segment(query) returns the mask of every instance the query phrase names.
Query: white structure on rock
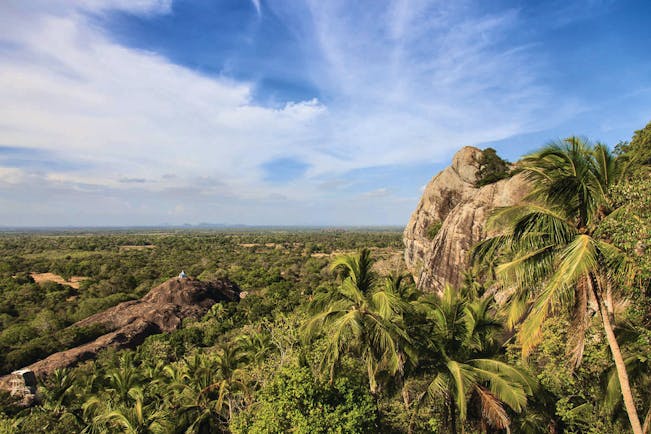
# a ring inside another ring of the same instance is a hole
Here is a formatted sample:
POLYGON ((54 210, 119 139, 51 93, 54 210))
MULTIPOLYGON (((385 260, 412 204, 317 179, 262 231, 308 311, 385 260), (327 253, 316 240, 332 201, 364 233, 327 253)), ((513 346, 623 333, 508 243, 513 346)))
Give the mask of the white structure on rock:
POLYGON ((34 396, 36 392, 37 384, 36 378, 34 372, 28 369, 23 369, 12 372, 10 382, 11 392, 11 396, 20 396, 25 398, 30 396, 34 396))

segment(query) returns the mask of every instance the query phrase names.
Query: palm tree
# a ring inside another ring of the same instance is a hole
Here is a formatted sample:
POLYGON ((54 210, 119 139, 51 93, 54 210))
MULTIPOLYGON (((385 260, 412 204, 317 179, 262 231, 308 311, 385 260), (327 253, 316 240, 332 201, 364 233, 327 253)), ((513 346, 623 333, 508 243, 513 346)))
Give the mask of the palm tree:
POLYGON ((207 393, 211 387, 218 379, 213 361, 206 356, 195 353, 193 356, 188 356, 181 362, 164 367, 164 372, 169 382, 165 398, 168 403, 168 407, 177 411, 176 431, 181 431, 189 433, 212 432, 221 429, 225 422, 220 413, 214 410, 214 397, 207 393))
POLYGON ((109 426, 121 428, 125 434, 157 434, 169 432, 168 414, 163 410, 156 409, 154 404, 147 406, 143 403, 144 399, 141 388, 131 388, 128 395, 133 399, 134 403, 131 407, 121 406, 106 413, 100 417, 107 422, 109 426))
POLYGON ((55 369, 44 381, 39 391, 42 403, 41 408, 58 418, 60 422, 66 420, 74 424, 83 423, 83 420, 75 409, 75 401, 86 391, 76 383, 77 379, 73 371, 63 367, 63 369, 55 369))
MULTIPOLYGON (((645 350, 636 348, 635 343, 645 339, 646 331, 642 333, 628 321, 618 325, 620 342, 629 343, 633 344, 633 349, 624 360, 629 377, 632 382, 637 385, 637 390, 641 392, 647 390, 647 394, 641 393, 641 399, 648 399, 648 391, 651 391, 651 360, 645 350)), ((606 378, 605 398, 603 402, 604 408, 609 415, 613 416, 619 414, 622 402, 622 395, 618 379, 616 366, 608 371, 606 378)), ((647 410, 642 427, 643 433, 648 433, 651 426, 651 405, 647 410)))
POLYGON ((171 408, 178 408, 179 415, 177 429, 189 433, 225 432, 228 423, 239 400, 243 396, 247 396, 246 385, 242 378, 242 372, 239 368, 244 359, 238 348, 234 344, 226 345, 211 354, 202 354, 196 353, 192 356, 186 357, 181 363, 164 367, 164 371, 170 381, 166 398, 171 408), (238 394, 241 390, 245 393, 238 394))
POLYGON ((520 370, 498 359, 500 348, 497 337, 503 326, 493 316, 494 301, 492 297, 479 298, 470 290, 458 290, 448 285, 440 295, 426 295, 418 301, 417 308, 428 319, 430 356, 424 360, 420 369, 434 374, 427 389, 427 396, 435 401, 442 398, 446 405, 448 424, 452 433, 457 433, 457 420, 462 426, 468 417, 469 401, 478 404, 480 422, 498 429, 507 429, 511 423, 503 404, 517 412, 522 411, 527 404, 527 396, 533 393, 535 382, 520 370))
POLYGON ((572 137, 561 143, 553 143, 524 158, 520 168, 531 184, 532 190, 523 203, 497 210, 489 221, 489 225, 502 230, 504 234, 484 241, 475 248, 474 257, 479 261, 500 256, 501 264, 496 269, 497 276, 505 286, 513 291, 509 303, 509 325, 513 325, 525 318, 518 333, 518 339, 525 357, 540 340, 542 324, 548 316, 563 308, 573 308, 575 321, 574 327, 573 358, 577 365, 582 358, 584 334, 592 313, 591 304, 596 305, 616 367, 624 403, 635 434, 642 433, 623 358, 614 331, 613 297, 618 279, 629 272, 629 262, 622 251, 600 235, 600 224, 617 213, 610 208, 608 189, 618 180, 619 170, 617 162, 604 144, 593 145, 579 138, 572 137))
POLYGON ((74 398, 75 378, 74 374, 66 368, 62 369, 56 369, 48 376, 46 381, 40 391, 43 398, 43 407, 50 411, 57 413, 62 413, 74 398))
POLYGON ((377 377, 381 371, 387 371, 392 375, 402 370, 408 356, 415 357, 411 349, 410 340, 405 331, 403 312, 410 309, 410 305, 401 299, 394 291, 390 290, 391 285, 376 285, 377 277, 372 270, 373 261, 368 249, 363 249, 359 254, 343 255, 336 258, 331 265, 331 271, 339 271, 342 281, 334 291, 317 296, 311 306, 316 313, 303 327, 304 336, 309 340, 324 332, 328 343, 323 363, 329 367, 331 380, 333 379, 335 368, 343 354, 347 352, 354 354, 362 359, 366 368, 371 394, 377 394, 378 389, 377 377))
POLYGON ((115 400, 119 402, 127 402, 130 395, 130 391, 140 385, 141 378, 138 372, 134 367, 128 365, 124 365, 120 367, 113 369, 105 376, 108 381, 108 386, 106 390, 113 393, 115 400))
POLYGON ((271 340, 271 335, 265 331, 251 330, 251 331, 238 337, 236 341, 238 348, 242 355, 249 363, 259 364, 273 351, 273 344, 271 340))

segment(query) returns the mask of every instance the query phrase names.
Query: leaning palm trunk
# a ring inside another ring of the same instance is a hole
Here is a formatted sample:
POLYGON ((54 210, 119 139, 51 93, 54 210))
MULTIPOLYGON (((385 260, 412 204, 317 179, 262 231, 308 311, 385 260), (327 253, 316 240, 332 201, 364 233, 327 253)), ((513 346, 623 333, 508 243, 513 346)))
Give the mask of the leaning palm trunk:
POLYGON ((646 434, 650 431, 649 430, 651 423, 651 407, 650 407, 645 418, 644 424, 642 428, 643 434, 646 434))
POLYGON ((622 396, 631 426, 634 434, 643 434, 643 432, 633 397, 626 368, 619 345, 616 339, 611 321, 610 314, 603 300, 593 286, 592 290, 598 304, 603 326, 616 368, 622 396))
POLYGON ((479 244, 475 249, 475 257, 485 261, 495 255, 503 254, 506 261, 496 268, 498 278, 516 289, 509 308, 509 324, 514 325, 524 319, 518 335, 525 357, 541 339, 541 328, 548 315, 558 308, 568 308, 573 301, 576 321, 574 353, 573 361, 578 364, 582 358, 584 333, 588 320, 588 295, 596 300, 604 329, 615 364, 623 400, 634 434, 643 433, 635 405, 624 361, 613 328, 613 305, 611 284, 630 272, 626 254, 611 242, 600 230, 603 221, 617 215, 609 207, 614 203, 608 190, 616 181, 620 171, 618 162, 605 145, 594 145, 572 136, 561 143, 553 143, 524 158, 522 162, 522 171, 531 183, 531 192, 523 203, 498 210, 489 220, 495 229, 506 228, 504 235, 491 238, 479 244))

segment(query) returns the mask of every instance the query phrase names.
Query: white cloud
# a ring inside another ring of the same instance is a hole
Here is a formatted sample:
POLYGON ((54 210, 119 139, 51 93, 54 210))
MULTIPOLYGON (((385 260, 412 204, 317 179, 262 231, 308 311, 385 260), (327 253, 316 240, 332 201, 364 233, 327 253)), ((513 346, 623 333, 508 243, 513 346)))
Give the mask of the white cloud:
POLYGON ((473 6, 467 2, 396 1, 355 4, 345 1, 307 0, 307 13, 279 2, 271 4, 275 12, 300 33, 308 51, 321 54, 311 59, 312 80, 321 84, 326 94, 335 95, 328 107, 330 114, 322 120, 324 139, 331 154, 346 158, 322 159, 310 173, 325 173, 338 169, 390 164, 410 164, 439 158, 462 146, 503 139, 513 135, 549 127, 578 110, 568 101, 552 100, 552 93, 542 85, 538 74, 545 60, 534 56, 532 46, 522 45, 506 39, 518 23, 518 10, 507 10, 491 15, 472 15, 473 6), (302 18, 307 24, 298 25, 302 18))
POLYGON ((262 15, 261 14, 261 1, 259 0, 251 0, 251 2, 256 10, 258 16, 262 15))
POLYGON ((24 182, 26 178, 26 175, 23 170, 15 168, 0 167, 0 184, 9 184, 7 185, 18 184, 24 182))
POLYGON ((379 188, 374 190, 363 193, 359 196, 362 198, 377 198, 389 196, 392 193, 386 188, 379 188))
MULTIPOLYGON (((231 182, 233 188, 256 189, 254 183, 260 178, 259 165, 280 153, 303 153, 299 144, 311 135, 312 122, 326 110, 317 100, 291 102, 278 109, 265 108, 251 102, 252 85, 223 78, 208 77, 174 64, 154 53, 138 51, 117 45, 72 10, 68 16, 19 13, 34 24, 23 31, 16 29, 7 36, 19 49, 0 55, 0 92, 3 141, 14 146, 54 150, 71 160, 93 163, 92 171, 60 174, 58 178, 73 177, 77 181, 112 185, 122 178, 159 178, 163 173, 172 172, 183 178, 212 174, 231 182)), ((168 8, 169 2, 97 2, 86 4, 97 10, 112 7, 123 7, 129 10, 146 12, 168 8)), ((5 16, 5 21, 13 21, 12 17, 5 16)))
MULTIPOLYGON (((248 205, 263 204, 272 196, 308 203, 302 208, 296 204, 274 212, 293 212, 301 219, 332 205, 316 198, 326 184, 343 179, 347 171, 382 165, 406 165, 438 160, 460 146, 499 139, 540 128, 541 111, 550 104, 535 74, 535 63, 525 45, 502 48, 503 36, 518 18, 516 10, 488 16, 466 16, 460 3, 444 5, 421 1, 395 1, 388 7, 378 1, 361 6, 342 1, 307 0, 304 6, 265 2, 305 44, 310 77, 328 98, 328 107, 318 100, 290 101, 275 109, 253 102, 254 83, 204 75, 174 63, 158 54, 120 46, 88 19, 87 13, 100 14, 116 9, 135 14, 164 14, 173 12, 172 0, 90 0, 76 4, 62 0, 11 1, 0 4, 0 45, 0 132, 4 146, 45 149, 82 167, 76 170, 57 170, 25 176, 25 170, 3 168, 0 172, 0 182, 23 182, 26 189, 50 198, 47 193, 74 190, 77 198, 117 211, 142 212, 142 220, 157 214, 155 202, 145 199, 145 193, 178 211, 173 203, 183 194, 196 200, 216 198, 216 216, 196 219, 237 221, 248 205), (287 156, 301 160, 309 166, 306 182, 270 186, 263 182, 262 163, 287 156), (131 193, 143 202, 143 207, 133 207, 131 193)), ((386 187, 368 191, 366 198, 390 196, 386 187)), ((192 206, 186 206, 174 215, 192 216, 192 206)), ((195 206, 196 213, 208 213, 212 208, 195 206)), ((260 0, 250 0, 260 15, 260 0)), ((564 108, 556 106, 554 113, 562 116, 564 108)), ((405 204, 402 213, 408 216, 411 207, 405 204)))

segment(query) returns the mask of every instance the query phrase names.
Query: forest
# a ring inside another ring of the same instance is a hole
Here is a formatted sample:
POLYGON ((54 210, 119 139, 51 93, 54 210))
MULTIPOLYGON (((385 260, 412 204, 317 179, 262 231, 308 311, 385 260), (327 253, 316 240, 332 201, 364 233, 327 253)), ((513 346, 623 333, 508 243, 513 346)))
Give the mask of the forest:
POLYGON ((401 228, 358 230, 181 230, 67 231, 35 233, 6 232, 0 235, 0 376, 54 353, 89 341, 103 333, 102 329, 68 327, 77 321, 123 301, 136 299, 181 271, 202 280, 227 277, 248 293, 240 302, 216 303, 202 319, 186 322, 175 332, 150 336, 134 350, 105 350, 97 358, 39 379, 37 404, 27 407, 4 391, 0 392, 0 432, 5 433, 489 433, 649 433, 651 417, 651 123, 615 148, 574 137, 546 145, 520 159, 506 175, 504 164, 496 164, 500 174, 486 174, 486 184, 517 173, 525 174, 533 188, 523 203, 495 210, 487 224, 498 233, 475 246, 462 285, 433 293, 421 290, 404 266, 401 228))

